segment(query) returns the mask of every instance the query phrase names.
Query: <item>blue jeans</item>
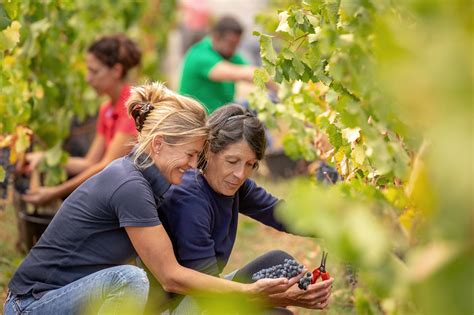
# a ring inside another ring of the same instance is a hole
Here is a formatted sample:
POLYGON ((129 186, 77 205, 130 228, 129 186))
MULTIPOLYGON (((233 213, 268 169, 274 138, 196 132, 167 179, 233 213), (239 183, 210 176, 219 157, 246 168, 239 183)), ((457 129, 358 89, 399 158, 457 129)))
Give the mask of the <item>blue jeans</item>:
POLYGON ((143 269, 129 265, 123 265, 115 267, 108 268, 94 273, 71 283, 61 288, 55 290, 47 291, 41 298, 37 300, 30 294, 23 296, 16 296, 10 292, 7 297, 4 308, 4 315, 23 314, 128 314, 142 314, 148 297, 149 283, 146 273, 143 269))

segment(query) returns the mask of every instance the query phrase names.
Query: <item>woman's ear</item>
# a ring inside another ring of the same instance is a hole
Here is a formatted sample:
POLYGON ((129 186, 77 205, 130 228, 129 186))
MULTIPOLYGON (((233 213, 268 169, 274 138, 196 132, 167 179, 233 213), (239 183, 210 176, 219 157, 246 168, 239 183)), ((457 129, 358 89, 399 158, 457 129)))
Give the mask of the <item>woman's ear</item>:
POLYGON ((117 79, 122 79, 124 76, 124 72, 123 74, 124 69, 123 65, 119 63, 117 63, 112 67, 113 71, 113 74, 116 80, 117 79))
POLYGON ((159 135, 158 135, 154 137, 152 141, 152 148, 153 154, 158 154, 163 146, 164 140, 163 136, 159 135))

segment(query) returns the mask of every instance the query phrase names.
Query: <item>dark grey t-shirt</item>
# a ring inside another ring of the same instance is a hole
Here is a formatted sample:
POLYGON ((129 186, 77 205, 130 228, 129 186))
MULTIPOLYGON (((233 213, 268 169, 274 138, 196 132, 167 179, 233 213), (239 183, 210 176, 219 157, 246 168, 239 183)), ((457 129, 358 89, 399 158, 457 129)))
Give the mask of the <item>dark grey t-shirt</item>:
POLYGON ((35 298, 39 298, 48 291, 59 288, 102 269, 124 264, 137 255, 124 228, 128 226, 155 226, 161 224, 157 214, 157 208, 160 204, 162 196, 168 189, 170 185, 154 165, 144 170, 137 169, 129 156, 114 161, 102 171, 89 179, 74 191, 64 202, 45 232, 17 270, 9 284, 9 288, 13 294, 20 295, 32 294, 35 298))

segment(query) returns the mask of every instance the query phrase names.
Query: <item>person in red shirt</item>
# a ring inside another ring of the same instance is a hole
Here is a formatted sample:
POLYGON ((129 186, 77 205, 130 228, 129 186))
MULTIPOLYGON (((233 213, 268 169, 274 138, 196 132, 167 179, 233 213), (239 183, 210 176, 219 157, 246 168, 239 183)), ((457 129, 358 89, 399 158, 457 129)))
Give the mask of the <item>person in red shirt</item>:
MULTIPOLYGON (((22 198, 27 202, 37 205, 45 204, 55 199, 64 197, 68 195, 87 179, 100 171, 113 160, 125 155, 129 152, 136 137, 137 133, 133 119, 129 117, 126 111, 125 103, 130 95, 130 87, 127 81, 127 74, 130 69, 138 65, 141 59, 141 52, 134 42, 122 34, 105 36, 96 41, 89 47, 86 58, 88 72, 87 81, 98 94, 108 96, 109 100, 100 106, 95 137, 85 157, 70 157, 65 166, 68 175, 73 177, 60 185, 48 187, 41 187, 28 191, 22 198)), ((37 152, 26 155, 26 171, 33 171, 44 156, 44 152, 37 152)))

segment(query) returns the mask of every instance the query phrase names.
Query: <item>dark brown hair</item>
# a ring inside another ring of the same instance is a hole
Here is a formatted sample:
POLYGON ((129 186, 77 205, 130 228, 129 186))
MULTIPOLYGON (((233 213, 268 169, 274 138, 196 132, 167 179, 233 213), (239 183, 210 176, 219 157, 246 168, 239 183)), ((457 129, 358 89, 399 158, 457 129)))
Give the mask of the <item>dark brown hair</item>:
MULTIPOLYGON (((214 153, 218 153, 226 149, 229 145, 245 140, 253 151, 259 161, 263 159, 266 148, 266 141, 264 125, 252 112, 240 105, 234 104, 229 104, 219 108, 212 113, 208 120, 208 125, 210 129, 208 144, 209 150, 214 153)), ((205 159, 201 158, 199 168, 204 169, 206 165, 205 159)))
POLYGON ((212 29, 213 33, 218 35, 221 37, 228 33, 236 33, 240 35, 243 33, 243 28, 242 26, 237 19, 231 16, 223 16, 223 17, 219 19, 212 29))
POLYGON ((88 48, 88 52, 92 54, 105 65, 112 67, 116 64, 121 64, 123 68, 122 78, 125 77, 129 70, 139 64, 141 60, 141 52, 137 45, 130 39, 123 34, 115 34, 102 37, 96 41, 88 48))

